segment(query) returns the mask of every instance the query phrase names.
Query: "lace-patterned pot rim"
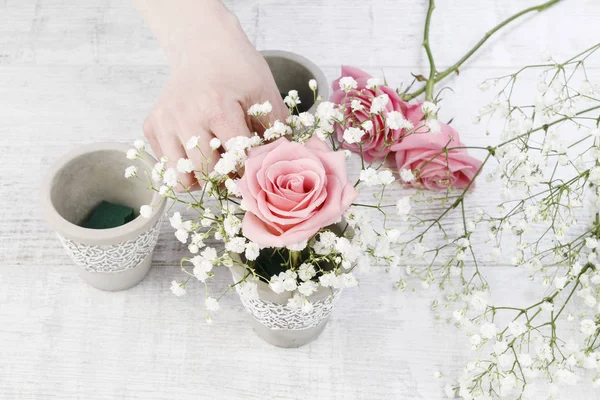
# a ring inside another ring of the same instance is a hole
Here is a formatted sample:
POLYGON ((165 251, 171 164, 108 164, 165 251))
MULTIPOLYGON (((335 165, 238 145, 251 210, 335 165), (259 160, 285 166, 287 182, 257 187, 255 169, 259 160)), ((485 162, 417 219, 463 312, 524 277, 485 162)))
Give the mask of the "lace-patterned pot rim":
MULTIPOLYGON (((57 210, 52 200, 52 192, 55 187, 55 177, 76 160, 92 154, 104 151, 115 151, 123 154, 123 159, 131 164, 139 164, 138 168, 146 168, 141 163, 127 160, 124 154, 133 147, 127 144, 112 142, 103 142, 85 145, 72 150, 61 157, 51 166, 42 183, 40 200, 42 211, 47 221, 57 233, 66 238, 83 244, 108 245, 132 240, 152 228, 163 215, 167 200, 155 192, 152 197, 153 210, 149 219, 139 216, 127 224, 114 228, 97 230, 81 227, 65 219, 57 210)), ((155 158, 146 153, 147 160, 152 164, 158 162, 155 158)))

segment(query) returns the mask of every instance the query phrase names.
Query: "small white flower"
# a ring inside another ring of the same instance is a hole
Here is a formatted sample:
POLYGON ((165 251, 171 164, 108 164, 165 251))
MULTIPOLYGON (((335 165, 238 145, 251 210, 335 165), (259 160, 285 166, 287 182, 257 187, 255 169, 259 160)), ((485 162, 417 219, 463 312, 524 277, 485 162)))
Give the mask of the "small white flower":
POLYGON ((222 144, 220 140, 217 138, 215 137, 210 140, 209 145, 210 146, 212 150, 216 150, 220 148, 222 144))
POLYGON ((362 140, 361 139, 365 134, 365 133, 362 129, 355 127, 350 127, 344 130, 343 137, 344 141, 345 141, 350 144, 358 143, 362 140))
POLYGON ((436 113, 439 109, 439 107, 434 103, 427 101, 426 101, 422 103, 421 108, 423 112, 427 115, 431 115, 436 113))
POLYGON ((352 110, 352 111, 357 112, 355 111, 360 111, 365 108, 364 107, 359 99, 356 99, 352 100, 350 105, 352 110))
POLYGON ((401 112, 396 111, 392 111, 388 113, 386 118, 386 122, 389 128, 395 130, 403 128, 405 119, 401 112))
POLYGON ((254 282, 247 282, 249 281, 238 284, 240 297, 250 300, 257 300, 259 299, 258 288, 256 283, 254 282))
POLYGON ((495 336, 497 332, 497 328, 495 324, 493 323, 485 323, 480 327, 481 335, 487 339, 490 339, 495 336))
POLYGON ((396 206, 397 214, 401 216, 407 216, 409 213, 411 209, 411 199, 409 196, 405 196, 400 198, 397 202, 396 206))
POLYGON ((310 79, 308 84, 310 89, 315 92, 318 87, 317 81, 314 79, 310 79))
POLYGON ((126 168, 124 176, 126 177, 124 178, 128 178, 132 177, 137 176, 137 172, 138 170, 136 166, 130 166, 126 168))
POLYGON ((246 246, 245 255, 246 259, 252 261, 257 259, 260 253, 260 248, 257 244, 253 242, 249 242, 246 246))
POLYGON ((273 125, 265 130, 264 135, 265 140, 273 140, 285 135, 288 135, 292 133, 292 131, 290 127, 278 120, 276 120, 273 125))
POLYGON ((379 184, 378 175, 377 170, 373 168, 366 168, 368 169, 361 170, 359 178, 360 182, 362 182, 367 186, 373 186, 379 184))
POLYGON ((186 148, 187 150, 191 150, 197 147, 198 145, 199 137, 197 136, 191 136, 186 143, 186 148))
POLYGON ((137 140, 135 140, 134 143, 133 142, 135 148, 139 150, 144 150, 145 148, 145 144, 143 140, 139 139, 137 140))
POLYGON ((284 103, 290 108, 296 107, 297 105, 301 103, 300 98, 299 100, 298 92, 295 90, 290 90, 287 95, 284 99, 284 103))
POLYGON ((389 101, 389 97, 387 94, 383 94, 378 96, 373 99, 371 104, 370 111, 371 114, 378 114, 382 112, 385 108, 387 105, 389 101))
POLYGON ((370 78, 367 80, 366 87, 367 89, 371 89, 375 90, 379 87, 382 86, 383 83, 381 79, 376 77, 374 78, 370 78))
POLYGON ((350 159, 352 155, 352 152, 349 150, 343 150, 345 158, 346 159, 350 159))
POLYGON ((234 196, 241 197, 241 193, 238 186, 237 182, 229 178, 225 181, 225 186, 230 194, 234 196))
POLYGON ((411 182, 415 180, 415 176, 411 170, 407 169, 401 169, 400 172, 400 176, 403 182, 411 182))
POLYGON ((131 149, 126 152, 126 158, 132 160, 138 158, 138 151, 135 149, 131 149))
POLYGON ((224 152, 219 160, 215 165, 214 169, 218 174, 222 175, 226 175, 232 172, 236 169, 237 162, 237 158, 234 152, 224 152))
POLYGON ((289 299, 288 298, 288 303, 287 305, 291 308, 295 310, 300 309, 302 308, 304 301, 304 299, 302 295, 298 293, 295 293, 294 296, 289 299))
POLYGON ((567 277, 565 276, 561 276, 563 277, 556 277, 554 280, 554 284, 557 290, 558 289, 562 289, 564 288, 567 281, 567 277))
POLYGON ((312 279, 316 274, 316 271, 313 265, 305 263, 301 264, 298 270, 298 274, 299 278, 303 281, 308 281, 312 279))
POLYGON ((315 123, 315 117, 311 114, 307 112, 303 112, 298 115, 298 120, 302 125, 306 127, 310 127, 314 125, 315 123))
POLYGON ((355 79, 351 77, 341 77, 339 81, 339 88, 346 92, 350 92, 349 91, 357 88, 357 83, 355 79))
POLYGON ((211 311, 212 312, 218 311, 220 307, 219 302, 215 299, 211 297, 207 297, 205 301, 205 306, 207 311, 211 311))
POLYGON ((151 206, 149 205, 142 205, 140 208, 140 215, 144 218, 150 218, 152 214, 153 210, 151 206))
POLYGON ((234 237, 226 243, 225 248, 227 251, 240 254, 244 252, 246 248, 246 239, 243 237, 234 237))
POLYGON ((302 283, 298 286, 298 290, 301 294, 305 296, 309 296, 313 294, 317 290, 318 286, 316 282, 310 281, 306 281, 302 283))
POLYGON ((173 229, 177 230, 181 229, 187 231, 191 230, 192 228, 192 221, 186 221, 184 222, 180 213, 179 212, 175 212, 169 219, 169 221, 173 229))
POLYGON ((185 230, 181 229, 177 229, 175 233, 176 238, 182 243, 186 244, 189 236, 189 233, 185 230))
POLYGON ((230 214, 226 216, 223 222, 223 227, 224 225, 225 232, 229 237, 233 237, 237 235, 241 228, 241 220, 234 215, 230 214))
POLYGON ((475 347, 479 345, 481 343, 482 339, 480 335, 478 334, 474 334, 470 336, 470 340, 471 344, 475 347))
POLYGON ((383 186, 389 185, 393 182, 394 182, 395 179, 392 172, 388 170, 383 170, 378 173, 377 178, 378 181, 380 185, 385 185, 383 186))
POLYGON ((167 187, 172 187, 176 185, 178 181, 177 178, 177 171, 173 168, 168 168, 164 173, 163 177, 163 181, 167 187))
POLYGON ((191 160, 186 158, 183 158, 178 160, 177 166, 177 170, 182 173, 189 173, 193 171, 194 170, 194 166, 191 160))
POLYGON ((361 125, 362 129, 366 131, 371 131, 373 128, 373 122, 370 120, 365 120, 361 125))
POLYGON ((585 239, 585 246, 588 248, 593 250, 594 249, 598 246, 598 240, 594 238, 590 237, 589 237, 585 239))
POLYGON ((173 293, 177 296, 182 296, 186 294, 186 292, 185 288, 180 285, 177 281, 173 280, 171 283, 171 287, 170 288, 173 293))
POLYGON ((460 321, 463 319, 464 315, 464 310, 462 309, 458 309, 453 312, 453 316, 456 321, 460 321))
POLYGON ((597 327, 594 321, 590 319, 586 319, 581 321, 580 325, 580 329, 583 334, 587 336, 594 334, 597 328, 597 327))
POLYGON ((433 134, 437 134, 441 132, 441 126, 438 120, 436 119, 429 119, 428 121, 427 119, 426 125, 429 130, 429 132, 433 134))
POLYGON ((533 360, 530 354, 526 353, 520 353, 517 357, 518 360, 522 367, 528 367, 532 364, 533 360))
POLYGON ((486 92, 489 88, 490 86, 488 81, 483 81, 485 82, 480 83, 478 87, 482 92, 486 92))
POLYGON ((162 196, 166 196, 169 192, 170 189, 166 186, 162 185, 164 186, 160 186, 159 190, 159 194, 162 196))
POLYGON ((272 111, 272 106, 269 101, 265 101, 265 102, 261 104, 259 103, 253 105, 248 109, 247 114, 255 117, 262 116, 266 115, 272 111))

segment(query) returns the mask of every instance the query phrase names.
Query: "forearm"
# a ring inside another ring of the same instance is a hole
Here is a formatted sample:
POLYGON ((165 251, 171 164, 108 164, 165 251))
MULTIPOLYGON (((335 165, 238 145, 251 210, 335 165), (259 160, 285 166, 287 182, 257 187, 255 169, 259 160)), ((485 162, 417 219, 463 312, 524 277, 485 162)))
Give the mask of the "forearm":
POLYGON ((219 31, 241 31, 236 17, 218 0, 134 0, 135 5, 159 41, 168 58, 169 62, 172 66, 185 64, 187 57, 202 48, 219 38, 219 31))

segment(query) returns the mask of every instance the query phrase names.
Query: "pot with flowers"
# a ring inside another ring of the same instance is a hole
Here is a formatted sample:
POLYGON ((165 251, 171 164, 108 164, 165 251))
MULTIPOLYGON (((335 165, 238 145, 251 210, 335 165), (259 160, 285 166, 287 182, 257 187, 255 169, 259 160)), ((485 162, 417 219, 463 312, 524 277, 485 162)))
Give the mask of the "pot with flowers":
MULTIPOLYGON (((222 154, 213 171, 208 170, 209 157, 204 156, 203 166, 195 167, 189 159, 178 160, 177 168, 165 168, 165 159, 154 165, 149 187, 170 199, 184 204, 197 215, 186 221, 178 211, 169 219, 179 240, 188 244, 192 256, 181 259, 182 270, 188 277, 182 281, 173 281, 171 289, 177 295, 184 295, 191 279, 205 283, 207 320, 212 322, 212 314, 218 310, 220 296, 212 295, 208 283, 214 276, 213 269, 218 266, 229 268, 234 279, 228 290, 235 289, 252 318, 254 329, 267 342, 282 347, 297 347, 312 341, 319 335, 343 289, 357 286, 356 271, 367 271, 371 265, 397 266, 401 260, 395 246, 400 239, 400 230, 393 226, 393 216, 386 216, 385 209, 396 208, 399 215, 405 215, 411 207, 404 197, 395 202, 383 194, 396 179, 394 159, 406 160, 400 172, 401 179, 413 186, 439 188, 470 181, 473 160, 463 159, 464 151, 441 151, 450 137, 442 138, 439 149, 434 149, 436 141, 429 138, 431 154, 438 152, 441 163, 434 168, 426 168, 410 153, 421 141, 406 148, 398 147, 410 135, 431 136, 431 127, 436 126, 435 112, 422 105, 411 108, 390 89, 360 71, 344 69, 346 76, 334 82, 333 102, 318 102, 315 81, 308 82, 318 106, 315 113, 299 112, 297 92, 292 90, 285 99, 291 113, 286 121, 267 122, 271 107, 268 102, 252 106, 247 112, 266 126, 265 134, 233 138, 222 145, 214 139, 211 147, 222 154), (177 172, 194 172, 203 183, 201 191, 184 197, 177 194, 174 189, 178 185, 177 172), (352 171, 356 179, 350 180, 346 165, 352 151, 360 155, 360 167, 352 171), (224 249, 206 246, 207 238, 222 241, 224 249), (375 220, 360 208, 382 213, 385 217, 375 220), (419 167, 429 175, 406 169, 405 164, 419 167), (356 201, 362 188, 367 201, 356 201)), ((196 137, 188 142, 188 149, 200 151, 196 137)))

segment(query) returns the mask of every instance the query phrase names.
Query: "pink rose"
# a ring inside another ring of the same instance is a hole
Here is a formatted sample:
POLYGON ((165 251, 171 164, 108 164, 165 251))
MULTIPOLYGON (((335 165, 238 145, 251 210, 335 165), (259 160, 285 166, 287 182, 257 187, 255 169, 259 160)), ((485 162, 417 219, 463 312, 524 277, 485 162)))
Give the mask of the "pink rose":
MULTIPOLYGON (((416 177, 416 181, 408 182, 413 186, 438 191, 445 190, 450 187, 465 189, 474 178, 482 163, 477 159, 469 155, 466 149, 458 149, 450 150, 447 156, 443 152, 444 148, 464 146, 460 141, 458 133, 453 128, 446 124, 440 123, 441 130, 438 134, 416 132, 407 136, 398 144, 391 147, 395 151, 397 171, 404 169, 411 170, 416 177)), ((418 112, 415 106, 412 123, 416 126, 422 116, 419 105, 418 112)), ((470 188, 475 188, 473 183, 470 188)))
POLYGON ((384 159, 389 152, 389 144, 400 139, 404 133, 402 129, 391 130, 385 122, 385 117, 391 111, 398 111, 404 115, 407 105, 397 94, 393 89, 382 85, 375 90, 366 88, 367 82, 372 76, 357 68, 342 65, 342 77, 351 77, 357 81, 357 88, 352 90, 347 93, 340 89, 339 84, 341 77, 332 83, 333 93, 330 98, 332 102, 345 106, 345 120, 352 121, 346 127, 338 126, 336 131, 338 142, 343 143, 341 147, 360 154, 360 145, 343 142, 344 129, 348 127, 358 127, 368 120, 372 121, 373 127, 366 132, 361 141, 364 160, 370 162, 375 159, 384 159), (381 94, 387 94, 389 101, 382 113, 371 117, 369 113, 373 99, 381 94), (359 100, 364 109, 353 112, 350 104, 354 100, 359 100))
POLYGON ((250 149, 245 166, 245 172, 239 183, 244 205, 247 209, 242 225, 244 236, 261 246, 268 247, 280 247, 299 243, 310 238, 322 228, 337 222, 358 195, 352 184, 348 180, 344 152, 334 152, 320 139, 313 137, 304 144, 289 141, 283 137, 269 144, 250 149))

